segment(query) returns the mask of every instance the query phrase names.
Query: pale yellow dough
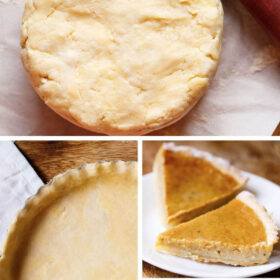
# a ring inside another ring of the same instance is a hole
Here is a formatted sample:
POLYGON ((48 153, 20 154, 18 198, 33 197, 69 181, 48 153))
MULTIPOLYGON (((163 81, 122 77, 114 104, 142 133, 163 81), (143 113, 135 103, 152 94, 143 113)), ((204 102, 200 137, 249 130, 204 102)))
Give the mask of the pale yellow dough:
POLYGON ((88 0, 27 0, 21 29, 22 35, 22 60, 34 88, 44 101, 59 114, 78 125, 97 132, 114 135, 130 135, 143 134, 175 122, 190 110, 200 98, 216 70, 219 57, 223 23, 223 12, 220 0, 110 0, 106 1, 88 0))
POLYGON ((79 279, 88 280, 99 279, 126 280, 137 279, 137 162, 111 162, 86 165, 78 170, 73 170, 61 176, 55 178, 54 181, 42 188, 39 193, 28 201, 24 209, 20 212, 16 221, 11 229, 4 249, 4 253, 0 261, 0 280, 75 280, 79 279))

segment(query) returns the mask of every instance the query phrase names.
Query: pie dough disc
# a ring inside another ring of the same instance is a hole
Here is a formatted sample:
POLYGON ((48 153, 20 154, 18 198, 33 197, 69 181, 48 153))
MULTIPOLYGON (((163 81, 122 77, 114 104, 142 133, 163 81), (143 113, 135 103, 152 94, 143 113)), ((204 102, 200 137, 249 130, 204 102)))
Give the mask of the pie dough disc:
POLYGON ((137 162, 114 162, 107 163, 89 164, 78 170, 73 170, 61 176, 56 177, 52 182, 41 189, 38 194, 28 200, 26 206, 19 214, 9 233, 0 263, 0 280, 45 280, 56 279, 63 280, 122 279, 137 279, 137 162))
POLYGON ((189 111, 200 98, 216 70, 219 58, 223 23, 223 12, 220 0, 109 0, 105 1, 89 0, 27 0, 21 30, 22 38, 21 42, 23 63, 34 89, 49 106, 62 116, 74 123, 90 130, 111 135, 140 135, 163 127, 176 121, 189 111))

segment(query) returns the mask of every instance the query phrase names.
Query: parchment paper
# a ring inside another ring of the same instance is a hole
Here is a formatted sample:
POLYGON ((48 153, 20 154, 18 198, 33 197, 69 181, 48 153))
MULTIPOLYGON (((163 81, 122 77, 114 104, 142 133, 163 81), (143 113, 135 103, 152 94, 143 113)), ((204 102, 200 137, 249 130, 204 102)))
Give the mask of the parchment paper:
MULTIPOLYGON (((259 72, 250 71, 254 62, 263 50, 272 44, 271 40, 266 33, 245 10, 237 0, 223 0, 225 15, 225 25, 222 56, 217 74, 205 95, 196 107, 184 118, 170 127, 152 133, 152 135, 201 135, 254 136, 271 135, 279 122, 280 118, 280 76, 279 59, 274 59, 259 72)), ((0 135, 95 135, 93 133, 77 127, 71 124, 50 110, 37 96, 30 86, 20 60, 20 26, 24 4, 24 0, 0 0, 0 135)))

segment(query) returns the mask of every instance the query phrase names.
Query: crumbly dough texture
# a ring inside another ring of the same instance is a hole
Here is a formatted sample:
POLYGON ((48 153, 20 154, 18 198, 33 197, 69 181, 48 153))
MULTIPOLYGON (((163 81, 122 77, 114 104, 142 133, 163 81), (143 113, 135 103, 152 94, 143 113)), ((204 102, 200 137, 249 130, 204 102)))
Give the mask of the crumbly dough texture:
POLYGON ((45 102, 58 113, 75 124, 97 132, 114 135, 140 135, 173 123, 189 111, 199 99, 216 71, 219 57, 223 24, 223 12, 220 0, 110 0, 106 1, 88 0, 27 0, 21 30, 21 52, 23 63, 33 87, 45 102))
POLYGON ((192 219, 198 216, 223 205, 232 199, 243 189, 247 179, 235 168, 222 158, 215 157, 208 153, 188 146, 177 146, 172 143, 164 143, 158 152, 154 164, 155 181, 158 197, 158 203, 161 213, 163 224, 166 226, 173 226, 192 219))
POLYGON ((263 207, 257 202, 255 197, 249 192, 244 191, 226 205, 190 221, 179 225, 160 234, 157 241, 156 248, 158 251, 203 262, 219 262, 232 265, 237 265, 246 266, 263 264, 267 262, 271 254, 274 244, 278 241, 276 225, 263 207))
POLYGON ((43 280, 48 279, 72 280, 112 279, 116 280, 127 279, 137 279, 137 162, 105 162, 86 165, 79 169, 72 170, 55 178, 51 183, 41 188, 37 195, 28 200, 25 207, 19 214, 9 233, 0 262, 0 280, 43 280))

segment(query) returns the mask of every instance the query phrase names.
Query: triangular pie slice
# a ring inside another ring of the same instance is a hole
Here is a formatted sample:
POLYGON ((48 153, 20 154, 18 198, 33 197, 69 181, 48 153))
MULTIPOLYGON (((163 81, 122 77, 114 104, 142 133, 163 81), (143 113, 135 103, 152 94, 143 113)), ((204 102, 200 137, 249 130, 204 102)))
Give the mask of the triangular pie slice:
POLYGON ((237 169, 233 167, 226 161, 220 158, 212 156, 211 154, 186 146, 176 146, 172 143, 164 143, 157 154, 154 164, 154 171, 159 204, 161 211, 163 222, 166 226, 172 226, 192 219, 211 210, 215 209, 223 205, 235 197, 243 188, 247 180, 237 169))
POLYGON ((56 177, 47 185, 41 188, 39 192, 28 200, 24 208, 19 213, 15 222, 11 227, 5 244, 3 254, 0 258, 0 280, 77 280, 108 279, 112 280, 127 279, 137 279, 137 162, 112 161, 87 164, 78 169, 74 169, 56 177))
POLYGON ((253 195, 247 191, 243 191, 237 197, 227 204, 215 210, 211 211, 192 220, 174 227, 160 234, 157 241, 156 248, 158 251, 181 257, 188 258, 203 262, 219 262, 232 265, 237 265, 246 266, 262 264, 268 261, 274 245, 277 241, 277 230, 276 226, 264 208, 258 203, 253 195))

